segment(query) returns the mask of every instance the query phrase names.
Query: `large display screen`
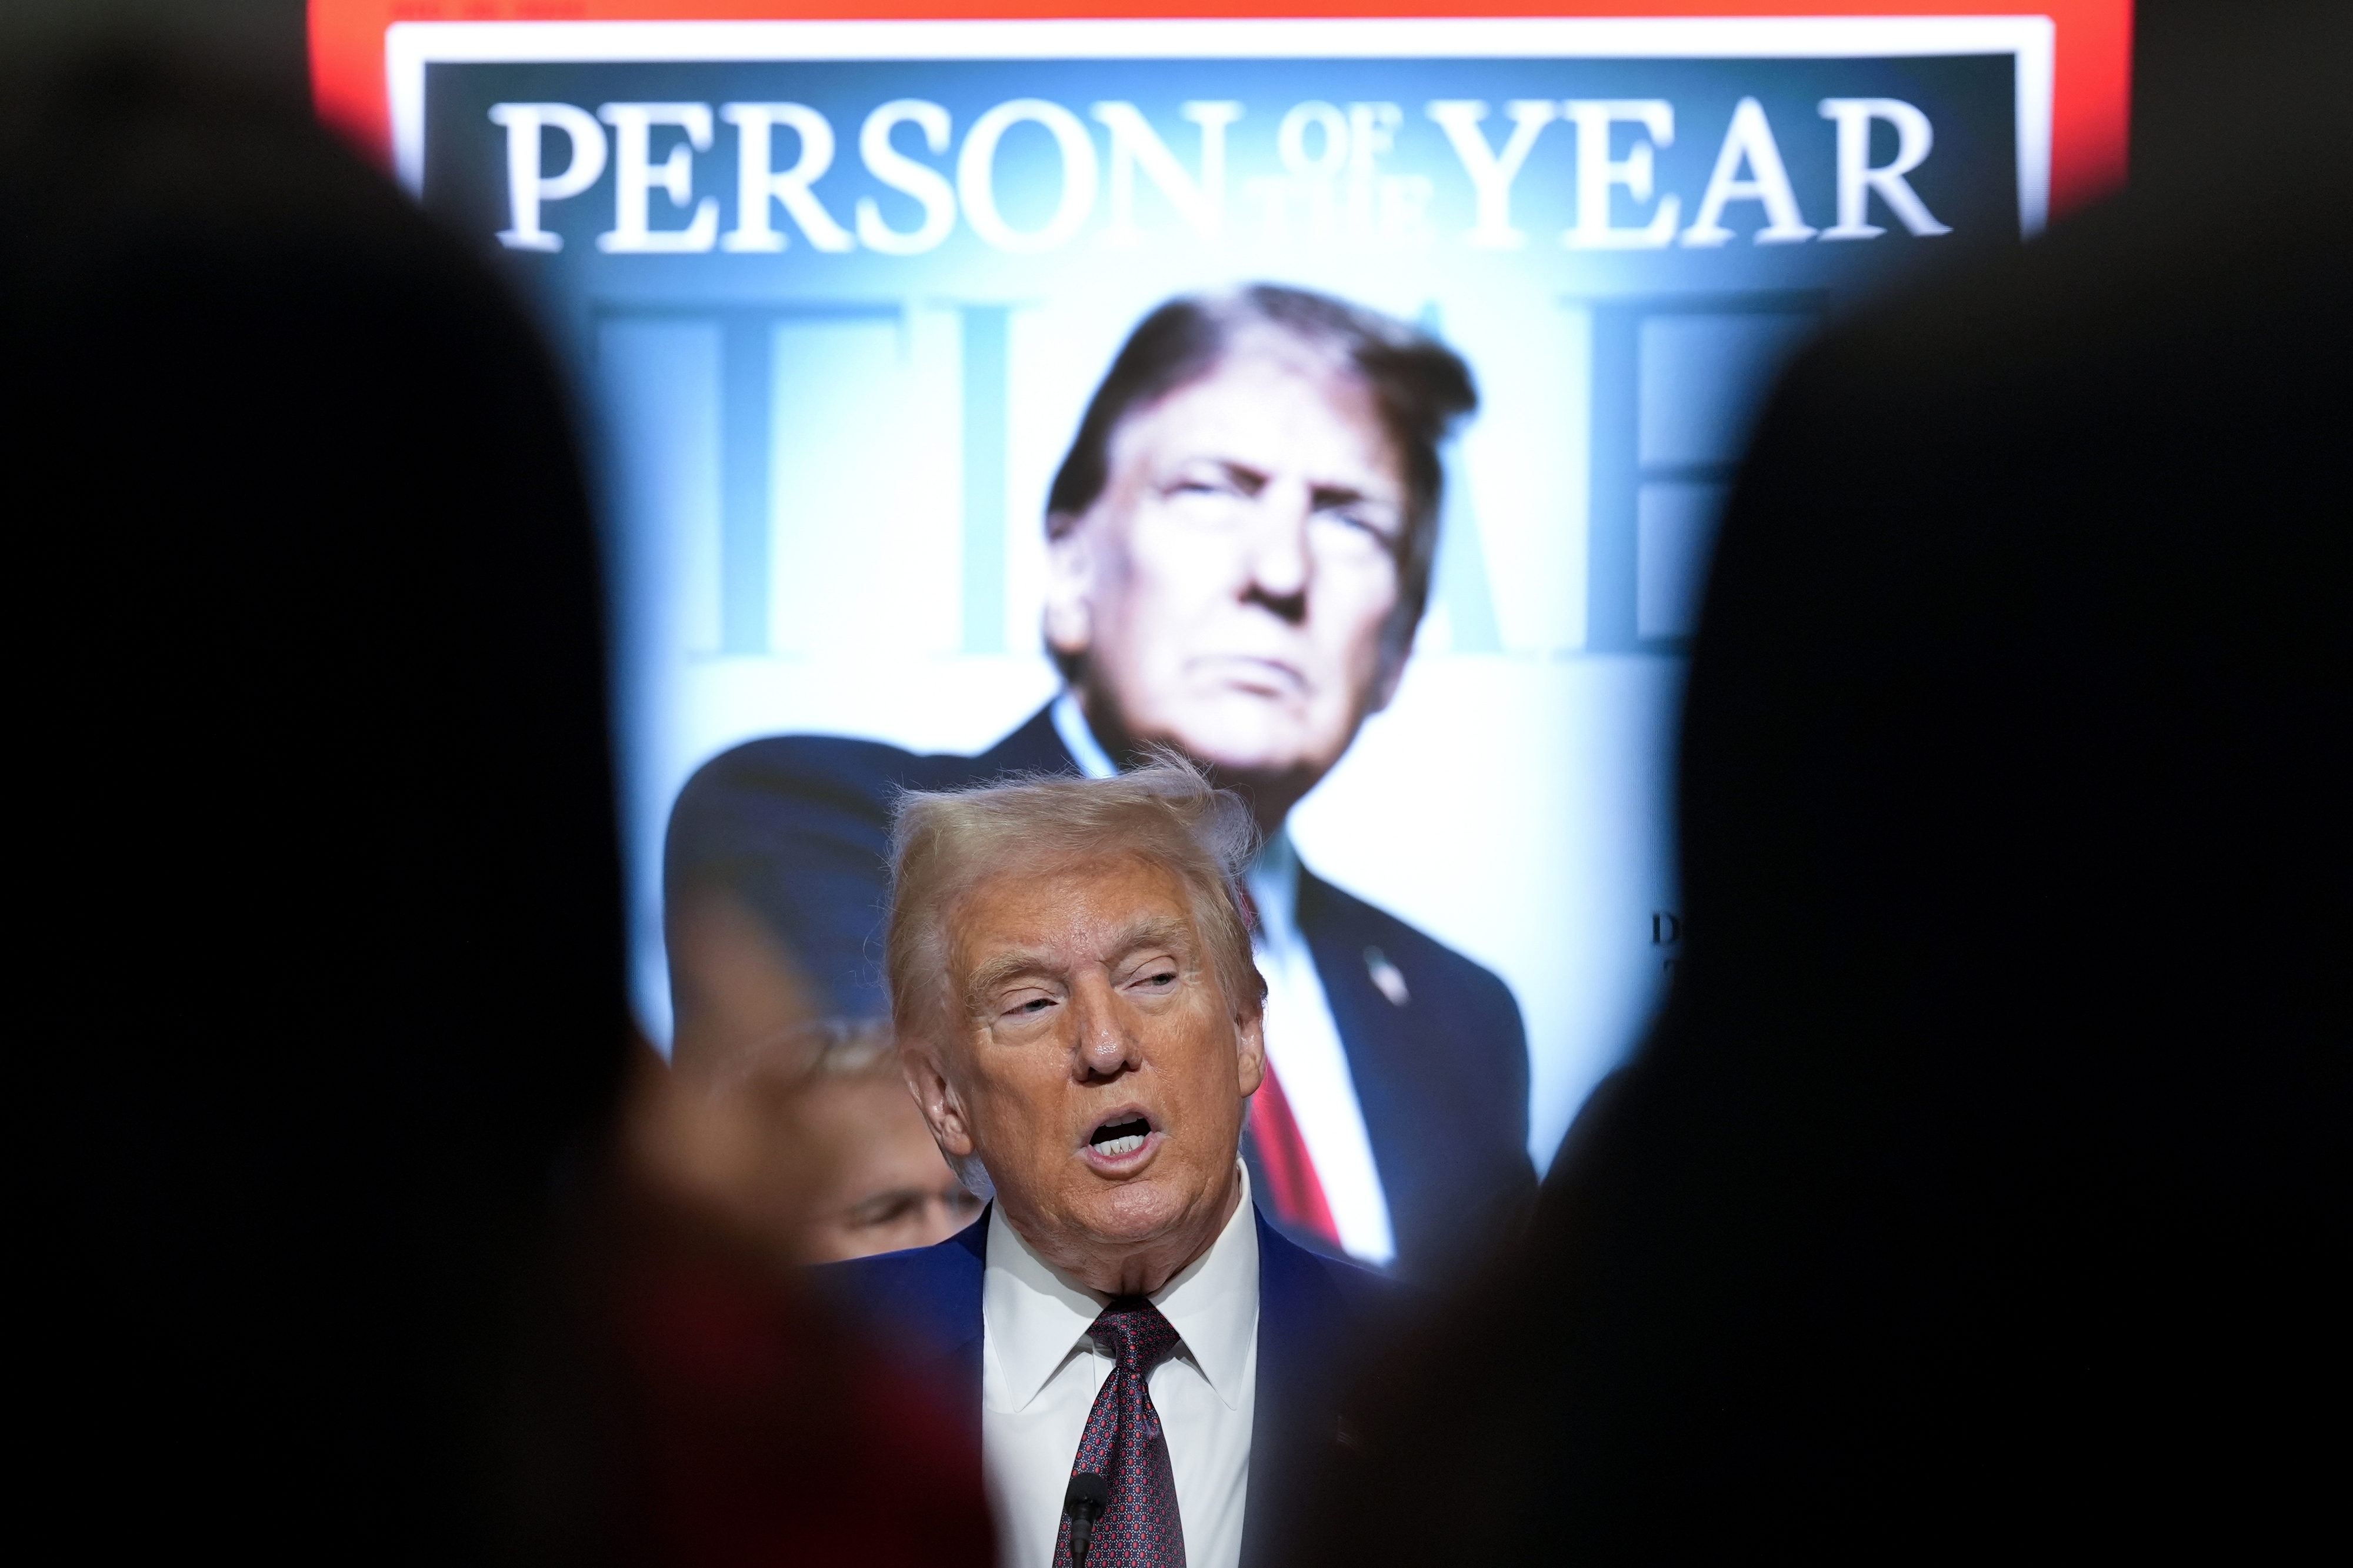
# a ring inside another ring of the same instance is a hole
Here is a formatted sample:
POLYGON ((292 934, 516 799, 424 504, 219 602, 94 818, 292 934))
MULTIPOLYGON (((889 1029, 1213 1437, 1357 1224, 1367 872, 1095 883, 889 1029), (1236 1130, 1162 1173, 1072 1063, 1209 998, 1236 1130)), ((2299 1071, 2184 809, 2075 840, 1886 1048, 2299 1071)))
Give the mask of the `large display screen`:
POLYGON ((384 142, 400 180, 514 279, 575 370, 607 508, 637 1006, 653 1040, 676 1029, 663 879, 721 889, 797 963, 821 1010, 849 1018, 881 1012, 878 789, 976 777, 991 764, 1103 769, 1124 739, 1170 738, 1203 758, 1289 745, 1304 793, 1278 818, 1277 969, 1268 1047, 1351 1253, 1380 1262, 1411 1249, 1405 1214, 1449 1163, 1445 1127, 1499 1127, 1541 1169, 1589 1089, 1633 1045, 1670 982, 1680 939, 1670 779, 1678 694, 1715 526, 1756 410, 1789 357, 1839 313, 1965 255, 2014 246, 2105 176, 2121 130, 2123 5, 2074 5, 2056 15, 1694 16, 925 20, 699 18, 681 5, 517 21, 321 5, 322 91, 330 110, 384 142), (1248 376, 1216 354, 1166 388, 1114 418, 1090 491, 1082 423, 1140 323, 1155 320, 1282 350, 1248 376), (1417 512, 1403 427, 1361 395, 1366 353, 1468 370, 1477 402, 1433 443, 1442 497, 1417 512), (1145 518, 1121 477, 1156 441, 1145 518), (369 100, 352 38, 376 48, 382 99, 369 100), (1374 1205, 1346 1195, 1369 1155, 1374 1205))

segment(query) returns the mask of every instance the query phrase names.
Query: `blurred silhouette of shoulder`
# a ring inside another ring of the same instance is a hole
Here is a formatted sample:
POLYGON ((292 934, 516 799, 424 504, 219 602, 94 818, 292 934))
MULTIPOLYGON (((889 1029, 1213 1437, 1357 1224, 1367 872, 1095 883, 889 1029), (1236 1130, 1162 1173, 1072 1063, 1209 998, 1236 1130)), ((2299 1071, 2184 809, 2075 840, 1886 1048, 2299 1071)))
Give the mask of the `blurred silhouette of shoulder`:
POLYGON ((57 1008, 34 1060, 57 1077, 30 1100, 58 1130, 50 1195, 25 1206, 62 1238, 40 1268, 45 1354, 64 1370, 32 1467, 45 1495, 103 1495, 76 1527, 92 1552, 142 1554, 219 1538, 253 1555, 566 1563, 753 1561, 830 1532, 827 1560, 985 1562, 990 1549, 977 1490, 943 1481, 920 1511, 927 1538, 879 1540, 856 1492, 769 1461, 819 1449, 872 1477, 944 1477, 909 1405, 800 1294, 664 1209, 648 1233, 629 1228, 657 1207, 617 1149, 628 1064, 666 1086, 628 1018, 596 534, 565 392, 551 357, 488 266, 292 102, 271 100, 158 58, 109 52, 0 81, 0 449, 26 576, 69 629, 24 704, 35 967, 57 1008), (691 1487, 628 1462, 641 1439, 687 1461, 691 1487), (616 1407, 662 1414, 617 1431, 616 1407))

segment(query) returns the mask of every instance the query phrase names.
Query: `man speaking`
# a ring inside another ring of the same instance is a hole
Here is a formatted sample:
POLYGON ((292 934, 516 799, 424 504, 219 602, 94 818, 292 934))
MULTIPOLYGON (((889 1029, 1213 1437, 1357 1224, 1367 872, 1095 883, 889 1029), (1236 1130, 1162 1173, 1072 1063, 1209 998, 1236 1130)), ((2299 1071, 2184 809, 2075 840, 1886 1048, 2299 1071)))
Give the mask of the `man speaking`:
MULTIPOLYGON (((1428 595, 1440 511, 1440 439, 1477 401, 1468 369, 1455 353, 1404 324, 1316 293, 1261 286, 1166 303, 1137 326, 1095 394, 1049 495, 1045 642, 1068 682, 1062 696, 980 757, 920 756, 871 742, 807 736, 755 741, 712 760, 690 782, 673 810, 665 891, 672 915, 715 889, 757 913, 841 1015, 880 1011, 871 964, 890 801, 900 788, 943 789, 1026 772, 1112 775, 1152 743, 1175 747, 1244 798, 1265 846, 1246 879, 1265 978, 1270 1083, 1253 1102, 1246 1155, 1275 1221, 1296 1240, 1417 1278, 1443 1279, 1519 1224, 1535 1193, 1527 1140, 1528 1058, 1517 1003, 1498 977, 1403 921, 1320 879, 1300 862, 1283 822, 1397 690, 1428 595)), ((696 990, 673 930, 672 974, 681 1050, 698 1026, 696 990)))
POLYGON ((1226 1568, 1273 1562, 1301 1485, 1286 1467, 1312 1462, 1343 1430, 1335 1393, 1345 1350, 1377 1327, 1398 1289, 1364 1269, 1307 1253, 1260 1222, 1239 1154, 1246 1102, 1263 1080, 1261 1000, 1238 882, 1255 835, 1245 806, 1174 759, 1107 781, 1064 778, 904 797, 897 816, 886 964, 905 1075, 941 1151, 974 1187, 995 1191, 986 1216, 945 1243, 822 1269, 854 1310, 976 1419, 1005 1568, 1079 1568, 1076 1551, 1119 1568, 1226 1568))

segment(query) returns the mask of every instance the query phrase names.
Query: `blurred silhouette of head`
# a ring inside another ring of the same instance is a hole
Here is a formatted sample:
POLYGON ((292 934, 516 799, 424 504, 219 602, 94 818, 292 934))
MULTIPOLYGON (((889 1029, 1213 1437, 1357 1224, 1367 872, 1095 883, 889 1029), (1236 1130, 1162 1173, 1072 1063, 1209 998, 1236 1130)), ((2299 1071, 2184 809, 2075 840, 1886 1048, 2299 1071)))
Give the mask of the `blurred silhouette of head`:
POLYGON ((145 1500, 90 1536, 164 1519, 185 1532, 307 1538, 318 1519, 363 1520, 374 1549, 466 1551, 539 1528, 516 1515, 518 1467, 562 1475, 562 1424, 517 1436, 500 1414, 518 1314, 543 1290, 554 1238, 608 1121, 628 1044, 597 579, 588 508, 563 395, 530 327, 482 266, 303 114, 132 57, 101 56, 0 92, 0 362, 16 571, 50 629, 26 663, 25 802, 47 851, 36 966, 59 976, 70 1186, 95 1266, 58 1275, 79 1321, 109 1346, 55 1437, 63 1451, 100 1451, 145 1500), (226 1413, 248 1439, 224 1475, 226 1413))
POLYGON ((1568 1561, 1796 1538, 1821 1543, 2232 1539, 2308 1531, 2333 1491, 2315 1435, 2334 1416, 2312 1373, 2339 1335, 2326 1237, 2344 1232, 2340 874, 2319 865, 2344 814, 2334 715, 2344 709, 2343 447, 2348 171, 2345 140, 2310 96, 2210 173, 2067 221, 2031 247, 1845 322, 1794 366, 1759 422, 1716 551, 1685 700, 1679 787, 1686 951, 1666 1015, 1633 1062, 1594 1097, 1556 1161, 1527 1259, 1479 1289, 1412 1373, 1385 1367, 1390 1396, 1325 1523, 1332 1562, 1568 1561), (1496 1495, 1504 1457, 1546 1483, 1496 1495), (2291 200, 2310 219, 2289 236, 2261 218, 2291 200))

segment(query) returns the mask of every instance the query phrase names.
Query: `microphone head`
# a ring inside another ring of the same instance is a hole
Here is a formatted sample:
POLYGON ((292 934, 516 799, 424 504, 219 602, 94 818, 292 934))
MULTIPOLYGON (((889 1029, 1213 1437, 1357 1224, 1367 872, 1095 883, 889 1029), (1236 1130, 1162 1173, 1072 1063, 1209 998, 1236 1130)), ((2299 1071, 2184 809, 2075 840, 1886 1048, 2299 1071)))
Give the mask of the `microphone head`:
POLYGON ((1083 1471, 1072 1475, 1066 1497, 1066 1512, 1091 1520, 1101 1515, 1108 1502, 1109 1489, 1105 1477, 1094 1472, 1083 1471))

